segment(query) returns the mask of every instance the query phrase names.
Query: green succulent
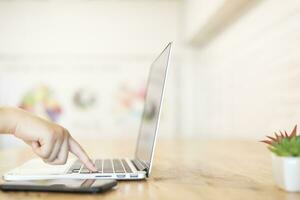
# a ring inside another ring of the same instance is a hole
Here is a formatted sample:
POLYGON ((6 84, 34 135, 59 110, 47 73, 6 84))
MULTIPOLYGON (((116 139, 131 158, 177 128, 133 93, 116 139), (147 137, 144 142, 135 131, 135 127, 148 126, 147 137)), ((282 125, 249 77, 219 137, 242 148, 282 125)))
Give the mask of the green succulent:
POLYGON ((270 151, 271 151, 277 155, 279 156, 290 157, 296 157, 300 156, 300 136, 296 136, 292 138, 291 139, 287 138, 282 139, 279 143, 273 145, 268 147, 270 151))
POLYGON ((280 134, 275 133, 275 137, 267 136, 268 140, 266 140, 260 141, 269 145, 268 148, 270 151, 279 156, 288 157, 300 157, 300 136, 297 136, 296 131, 297 133, 297 124, 289 136, 286 131, 284 134, 281 131, 280 134))

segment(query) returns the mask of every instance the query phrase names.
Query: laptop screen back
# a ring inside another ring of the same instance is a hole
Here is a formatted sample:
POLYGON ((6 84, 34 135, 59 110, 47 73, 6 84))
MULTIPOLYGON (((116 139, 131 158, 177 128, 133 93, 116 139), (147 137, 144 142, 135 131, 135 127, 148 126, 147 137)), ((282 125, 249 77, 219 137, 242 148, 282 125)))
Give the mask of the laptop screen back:
MULTIPOLYGON (((171 48, 171 44, 170 42, 160 55, 156 59, 151 66, 150 73, 148 77, 147 91, 146 93, 144 109, 137 143, 135 158, 144 161, 147 165, 150 169, 152 160, 154 150, 155 140, 158 129, 160 113, 161 105, 163 96, 163 92, 166 78, 169 61, 170 52, 171 48)), ((149 168, 148 173, 151 173, 149 168)))

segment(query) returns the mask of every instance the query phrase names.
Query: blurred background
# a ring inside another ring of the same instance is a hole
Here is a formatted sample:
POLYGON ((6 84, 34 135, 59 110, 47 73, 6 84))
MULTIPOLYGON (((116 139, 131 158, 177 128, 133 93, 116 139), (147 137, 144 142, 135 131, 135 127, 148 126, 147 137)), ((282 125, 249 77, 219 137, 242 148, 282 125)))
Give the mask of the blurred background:
MULTIPOLYGON (((114 138, 121 137, 136 138, 140 122, 147 77, 151 63, 169 41, 174 41, 174 47, 167 84, 159 137, 166 138, 178 137, 195 138, 248 138, 257 140, 275 131, 282 130, 290 131, 299 121, 300 97, 300 50, 300 0, 281 0, 213 0, 76 0, 72 1, 64 0, 0 0, 0 106, 17 106, 65 126, 77 138, 114 138)), ((7 136, 0 137, 0 146, 4 147, 19 142, 14 138, 7 136)))

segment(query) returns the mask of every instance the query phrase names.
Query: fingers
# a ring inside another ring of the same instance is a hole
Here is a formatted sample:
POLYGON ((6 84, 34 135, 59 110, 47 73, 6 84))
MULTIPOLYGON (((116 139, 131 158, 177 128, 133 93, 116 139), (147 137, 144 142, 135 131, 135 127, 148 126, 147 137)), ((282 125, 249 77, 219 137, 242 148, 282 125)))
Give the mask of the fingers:
POLYGON ((80 161, 91 171, 98 171, 89 157, 79 144, 79 143, 72 138, 67 130, 61 127, 55 127, 48 132, 44 132, 46 136, 42 137, 36 141, 32 141, 30 144, 32 147, 34 152, 43 159, 46 163, 51 164, 65 164, 67 160, 69 151, 79 158, 80 161))
POLYGON ((64 135, 63 131, 56 131, 58 132, 48 134, 48 136, 43 138, 38 141, 32 141, 31 143, 31 147, 32 147, 34 152, 44 160, 44 162, 51 164, 57 157, 60 151, 62 145, 64 141, 65 133, 64 135))
POLYGON ((64 140, 62 144, 59 152, 55 160, 49 164, 59 165, 62 164, 65 164, 68 158, 69 149, 68 148, 69 144, 68 146, 68 136, 65 136, 64 140))
POLYGON ((50 164, 52 164, 52 163, 57 157, 61 149, 61 146, 64 140, 64 138, 58 138, 55 143, 51 153, 48 159, 45 159, 44 161, 50 164))
POLYGON ((53 142, 55 141, 48 141, 41 143, 38 141, 33 141, 31 144, 32 147, 34 152, 43 159, 48 159, 52 152, 53 147, 55 143, 53 142))
POLYGON ((96 167, 94 165, 91 160, 82 148, 78 143, 79 142, 75 141, 70 135, 69 140, 69 146, 70 152, 71 152, 78 157, 87 168, 92 171, 97 171, 96 167))

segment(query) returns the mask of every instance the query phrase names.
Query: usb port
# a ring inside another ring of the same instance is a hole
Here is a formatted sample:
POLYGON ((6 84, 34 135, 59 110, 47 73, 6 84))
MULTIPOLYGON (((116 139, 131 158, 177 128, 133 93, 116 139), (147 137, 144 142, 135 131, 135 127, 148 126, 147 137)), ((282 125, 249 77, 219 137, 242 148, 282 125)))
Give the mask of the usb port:
POLYGON ((137 174, 131 174, 130 177, 135 178, 139 177, 138 176, 137 174))
POLYGON ((122 174, 117 174, 117 176, 116 174, 117 178, 125 178, 127 176, 122 174))

